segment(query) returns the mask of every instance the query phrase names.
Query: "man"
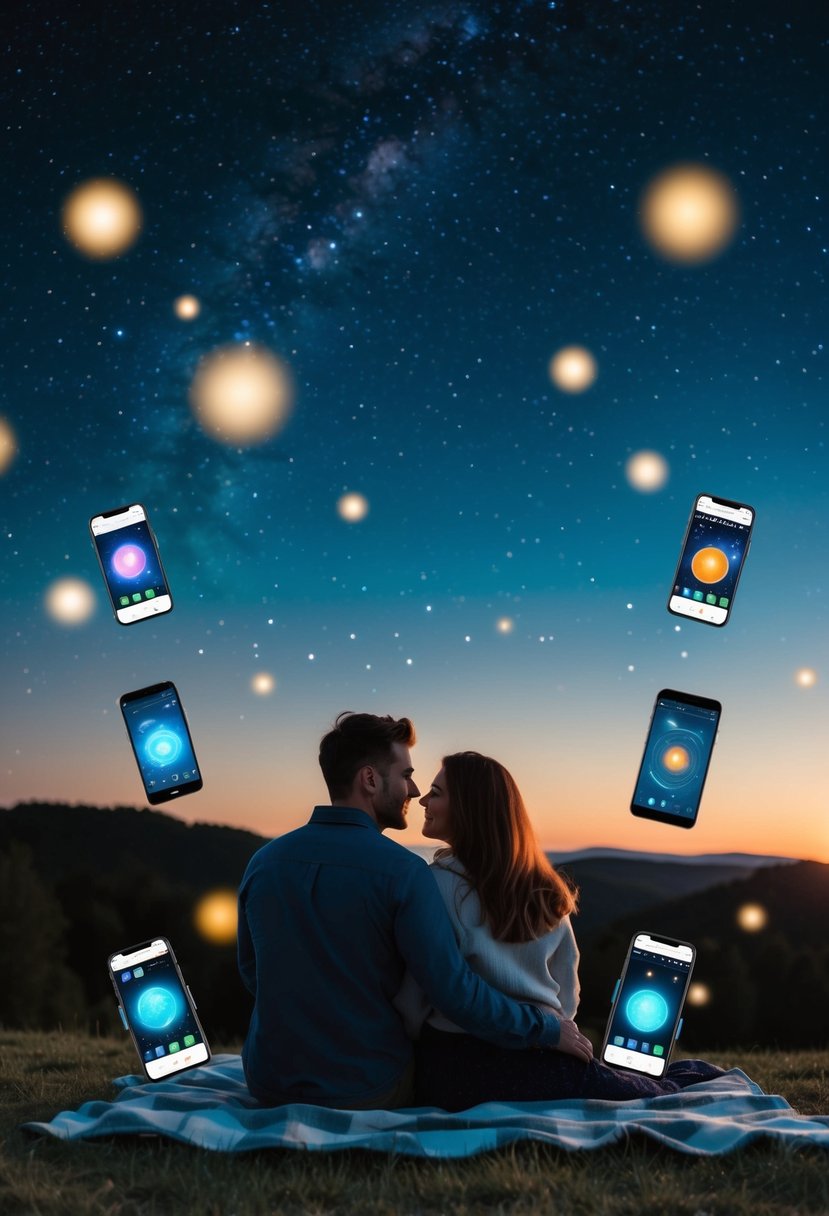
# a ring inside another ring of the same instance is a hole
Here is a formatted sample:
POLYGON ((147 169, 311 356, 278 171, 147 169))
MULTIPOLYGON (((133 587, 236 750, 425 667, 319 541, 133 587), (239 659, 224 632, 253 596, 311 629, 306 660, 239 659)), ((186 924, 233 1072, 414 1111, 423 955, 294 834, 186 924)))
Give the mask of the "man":
POLYGON ((308 824, 263 846, 250 861, 239 891, 238 958, 243 981, 256 1000, 242 1057, 250 1091, 263 1105, 302 1102, 349 1109, 394 1108, 412 1102, 413 1050, 393 1001, 407 966, 432 1003, 466 1031, 506 1048, 549 1047, 589 1060, 593 1048, 573 1023, 504 996, 472 972, 458 950, 445 906, 425 861, 382 835, 386 828, 404 829, 409 800, 418 797, 409 750, 416 740, 410 720, 344 712, 321 742, 319 758, 332 806, 316 807, 308 824))

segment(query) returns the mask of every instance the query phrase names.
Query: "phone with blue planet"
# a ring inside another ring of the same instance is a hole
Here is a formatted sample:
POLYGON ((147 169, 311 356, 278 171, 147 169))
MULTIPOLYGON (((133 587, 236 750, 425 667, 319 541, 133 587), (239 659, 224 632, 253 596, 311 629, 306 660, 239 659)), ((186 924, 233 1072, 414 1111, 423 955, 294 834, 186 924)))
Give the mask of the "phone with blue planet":
POLYGON ((172 597, 162 565, 157 543, 142 503, 135 503, 93 516, 89 522, 93 543, 116 618, 124 626, 169 612, 173 606, 172 597))
POLYGON ((721 703, 715 699, 663 688, 656 699, 630 809, 634 815, 689 829, 695 824, 722 711, 721 703))
POLYGON ((701 493, 695 500, 688 523, 668 602, 668 609, 671 613, 714 626, 724 626, 730 617, 737 586, 750 546, 755 516, 754 508, 746 504, 701 493))
POLYGON ((622 974, 614 989, 611 1012, 606 1031, 600 1057, 605 1064, 655 1078, 661 1078, 666 1071, 673 1047, 681 1032, 683 1007, 690 983, 696 952, 694 946, 689 943, 640 931, 632 937, 622 974))
POLYGON ((117 999, 120 1018, 131 1036, 146 1075, 153 1082, 208 1062, 211 1054, 189 987, 185 983, 170 943, 166 938, 159 937, 110 955, 107 966, 117 999))
POLYGON ((172 682, 166 681, 124 694, 118 700, 142 780, 147 800, 153 805, 195 792, 202 788, 203 783, 187 721, 176 687, 172 682))

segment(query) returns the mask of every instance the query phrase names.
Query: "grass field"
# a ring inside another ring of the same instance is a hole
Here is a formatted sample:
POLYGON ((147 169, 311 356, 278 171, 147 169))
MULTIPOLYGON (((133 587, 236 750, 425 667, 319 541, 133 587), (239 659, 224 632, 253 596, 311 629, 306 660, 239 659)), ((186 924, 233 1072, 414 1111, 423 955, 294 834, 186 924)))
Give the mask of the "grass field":
MULTIPOLYGON (((620 1147, 575 1155, 542 1146, 521 1145, 469 1160, 445 1163, 376 1156, 368 1153, 308 1154, 279 1150, 231 1157, 155 1140, 117 1140, 71 1145, 30 1136, 17 1129, 23 1120, 44 1119, 87 1100, 111 1098, 110 1078, 138 1070, 135 1056, 127 1041, 0 1031, 0 1212, 5 1216, 134 1216, 193 1214, 204 1216, 258 1216, 272 1213, 398 1216, 446 1213, 463 1216, 474 1213, 636 1216, 763 1216, 767 1213, 829 1213, 829 1156, 820 1150, 789 1151, 757 1145, 732 1156, 705 1160, 678 1156, 647 1142, 634 1141, 620 1147)), ((768 1091, 782 1093, 802 1113, 829 1113, 829 1052, 769 1053, 757 1051, 717 1057, 718 1064, 741 1067, 768 1091)))

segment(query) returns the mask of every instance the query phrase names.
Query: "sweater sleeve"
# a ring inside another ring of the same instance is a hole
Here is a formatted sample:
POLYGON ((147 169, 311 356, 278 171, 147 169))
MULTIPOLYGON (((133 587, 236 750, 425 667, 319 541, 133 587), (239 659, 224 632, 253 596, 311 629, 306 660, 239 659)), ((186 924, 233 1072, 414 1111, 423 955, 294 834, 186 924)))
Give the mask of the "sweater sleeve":
POLYGON ((578 1007, 580 988, 578 969, 580 954, 569 915, 562 918, 561 927, 564 931, 555 951, 548 960, 548 969, 551 976, 559 985, 558 997, 561 1003, 561 1014, 566 1019, 574 1019, 578 1007))

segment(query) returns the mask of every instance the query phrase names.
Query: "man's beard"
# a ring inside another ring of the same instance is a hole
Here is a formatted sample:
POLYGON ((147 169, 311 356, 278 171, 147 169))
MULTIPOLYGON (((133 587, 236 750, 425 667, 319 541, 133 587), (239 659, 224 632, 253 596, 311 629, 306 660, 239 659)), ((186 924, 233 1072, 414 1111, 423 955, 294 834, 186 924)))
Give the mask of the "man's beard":
POLYGON ((379 805, 375 805, 375 813, 379 827, 383 830, 387 828, 395 830, 404 830, 407 825, 405 813, 405 809, 408 805, 408 799, 401 803, 398 798, 391 797, 387 775, 381 773, 382 793, 382 798, 379 805))

